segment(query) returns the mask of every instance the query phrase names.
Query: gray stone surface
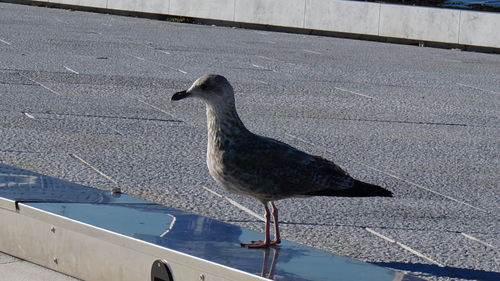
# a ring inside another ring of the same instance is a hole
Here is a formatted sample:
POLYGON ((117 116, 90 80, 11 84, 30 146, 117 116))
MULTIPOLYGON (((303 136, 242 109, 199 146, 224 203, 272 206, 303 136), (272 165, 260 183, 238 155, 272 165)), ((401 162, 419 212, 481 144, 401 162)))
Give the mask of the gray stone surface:
MULTIPOLYGON (((302 35, 175 23, 127 17, 0 3, 0 162, 103 189, 110 189, 116 185, 69 155, 76 154, 115 180, 123 191, 148 200, 259 230, 262 223, 224 198, 207 191, 203 186, 234 200, 258 214, 263 211, 256 201, 223 192, 209 177, 205 164, 206 128, 204 106, 199 102, 170 103, 170 95, 189 86, 200 74, 213 73, 223 74, 234 84, 239 112, 247 127, 257 133, 277 138, 305 150, 328 158, 343 166, 355 177, 382 185, 396 193, 394 198, 318 198, 279 200, 284 238, 380 265, 412 272, 428 280, 500 280, 498 241, 500 130, 500 57, 496 55, 302 35)), ((0 267, 2 272, 15 270, 0 267)))

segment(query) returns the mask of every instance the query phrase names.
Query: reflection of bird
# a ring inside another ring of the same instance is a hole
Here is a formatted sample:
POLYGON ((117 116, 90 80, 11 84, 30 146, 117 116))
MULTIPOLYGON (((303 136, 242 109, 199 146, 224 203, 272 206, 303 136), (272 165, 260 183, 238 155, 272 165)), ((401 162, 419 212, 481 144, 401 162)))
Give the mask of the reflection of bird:
POLYGON ((265 212, 265 240, 241 245, 250 248, 267 247, 281 243, 278 224, 278 210, 272 201, 297 196, 341 196, 354 197, 377 196, 392 196, 391 192, 378 186, 356 180, 334 163, 320 157, 308 154, 279 141, 254 134, 245 127, 236 112, 233 88, 223 75, 207 75, 197 79, 189 89, 174 94, 171 99, 175 101, 190 97, 198 98, 206 103, 206 107, 208 127, 208 140, 207 163, 210 174, 218 183, 231 192, 255 198, 264 204, 265 212), (271 206, 275 229, 275 240, 270 241, 270 211, 268 205, 271 206))

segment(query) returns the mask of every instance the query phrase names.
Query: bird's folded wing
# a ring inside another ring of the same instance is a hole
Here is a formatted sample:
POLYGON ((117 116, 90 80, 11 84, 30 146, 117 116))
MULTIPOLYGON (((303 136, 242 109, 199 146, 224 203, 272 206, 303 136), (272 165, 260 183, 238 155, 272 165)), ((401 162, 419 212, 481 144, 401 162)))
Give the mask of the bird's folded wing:
POLYGON ((302 195, 316 191, 326 189, 345 189, 351 187, 353 183, 353 179, 342 169, 333 163, 321 157, 310 155, 286 144, 273 139, 261 137, 255 135, 252 139, 248 139, 243 142, 236 143, 232 149, 228 150, 224 157, 229 169, 235 173, 240 177, 244 177, 248 181, 253 181, 262 188, 269 188, 286 196, 297 195, 302 195))

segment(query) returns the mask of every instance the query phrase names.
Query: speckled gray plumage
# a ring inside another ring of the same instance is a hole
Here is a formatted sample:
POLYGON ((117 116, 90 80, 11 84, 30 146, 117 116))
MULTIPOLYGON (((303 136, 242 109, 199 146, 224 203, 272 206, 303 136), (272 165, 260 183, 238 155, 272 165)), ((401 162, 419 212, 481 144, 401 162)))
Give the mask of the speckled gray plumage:
POLYGON ((209 170, 216 181, 229 190, 233 192, 253 197, 261 201, 271 201, 304 194, 325 189, 345 189, 352 186, 353 180, 346 172, 331 162, 319 157, 309 155, 286 144, 273 139, 262 137, 249 132, 242 135, 232 137, 224 134, 227 129, 221 129, 219 133, 209 135, 212 147, 208 150, 213 152, 208 155, 209 170))
POLYGON ((205 102, 206 108, 208 131, 207 154, 207 165, 211 176, 222 186, 231 192, 257 199, 263 204, 265 212, 265 238, 261 241, 254 241, 240 246, 251 248, 263 248, 277 245, 281 242, 279 229, 278 210, 273 201, 296 196, 347 196, 351 197, 370 196, 392 196, 391 192, 381 187, 356 180, 341 168, 335 164, 321 157, 308 154, 279 141, 254 134, 247 129, 239 117, 236 110, 233 88, 224 76, 216 75, 206 75, 197 79, 188 90, 175 93, 172 97, 174 101, 192 97, 201 99, 205 102), (271 214, 274 222, 274 230, 275 238, 271 242, 270 233, 271 214))
POLYGON ((381 188, 354 180, 348 173, 332 162, 318 156, 310 155, 280 141, 254 134, 247 129, 239 117, 236 110, 233 88, 225 78, 219 75, 207 75, 197 79, 188 90, 175 94, 171 99, 176 100, 191 97, 199 98, 206 102, 208 131, 207 164, 211 176, 222 186, 231 192, 255 198, 263 203, 296 196, 324 195, 331 196, 390 196, 390 191, 385 195, 377 194, 377 190, 381 188), (356 189, 357 194, 342 194, 342 190, 356 189), (358 185, 375 192, 358 192, 358 185))

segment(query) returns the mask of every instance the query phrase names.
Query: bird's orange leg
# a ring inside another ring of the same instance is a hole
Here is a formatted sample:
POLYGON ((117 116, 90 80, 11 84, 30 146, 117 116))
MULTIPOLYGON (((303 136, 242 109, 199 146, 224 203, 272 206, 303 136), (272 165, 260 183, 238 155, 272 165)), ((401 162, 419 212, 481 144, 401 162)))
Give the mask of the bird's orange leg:
POLYGON ((281 243, 280 233, 279 229, 278 214, 278 210, 274 203, 274 202, 271 201, 272 212, 274 224, 274 226, 275 240, 271 241, 270 244, 272 245, 276 245, 280 243, 281 243))
POLYGON ((271 245, 270 236, 270 212, 266 202, 264 203, 265 213, 265 237, 264 241, 252 241, 251 243, 245 244, 241 244, 242 247, 251 248, 266 248, 270 246, 271 245))

